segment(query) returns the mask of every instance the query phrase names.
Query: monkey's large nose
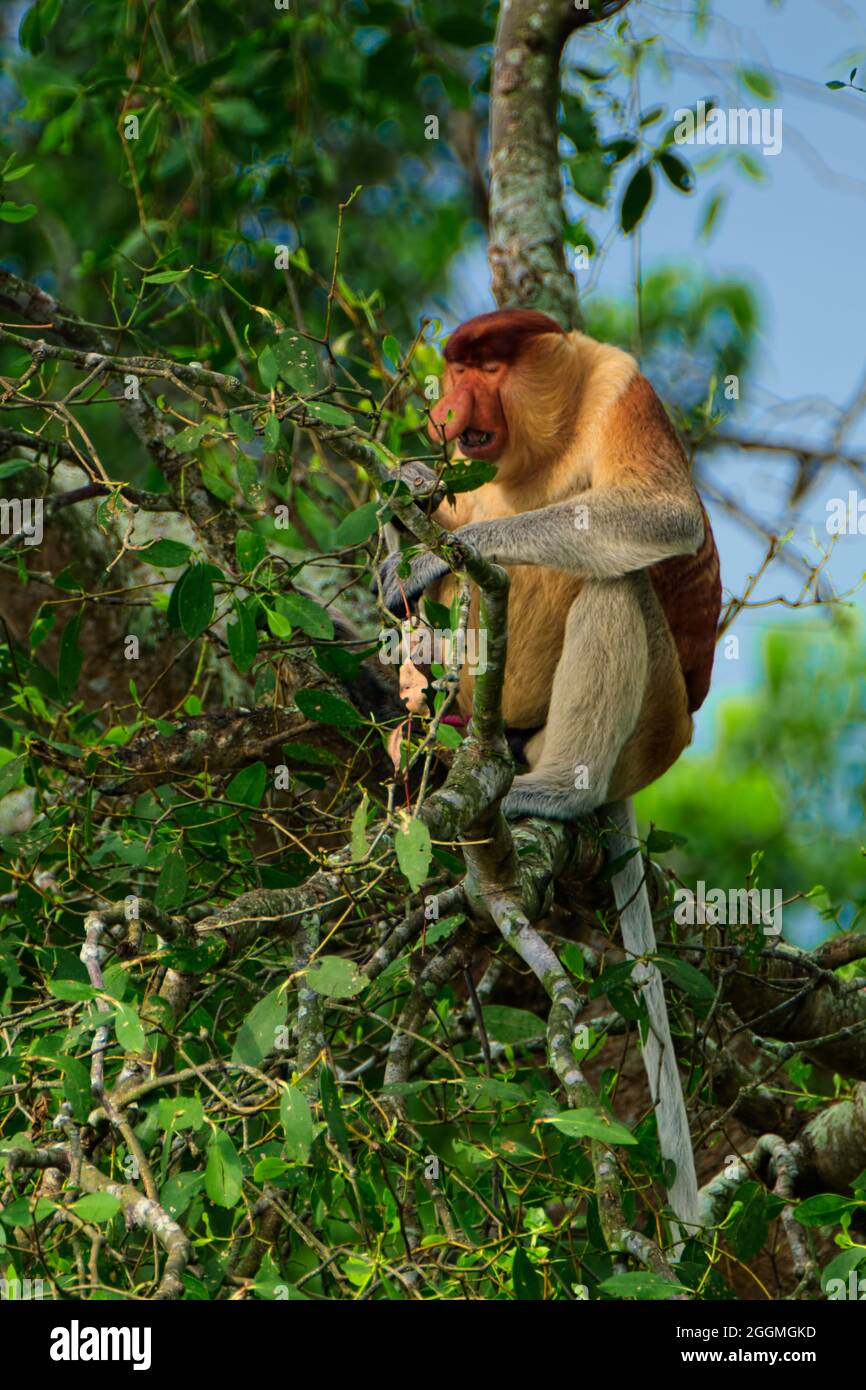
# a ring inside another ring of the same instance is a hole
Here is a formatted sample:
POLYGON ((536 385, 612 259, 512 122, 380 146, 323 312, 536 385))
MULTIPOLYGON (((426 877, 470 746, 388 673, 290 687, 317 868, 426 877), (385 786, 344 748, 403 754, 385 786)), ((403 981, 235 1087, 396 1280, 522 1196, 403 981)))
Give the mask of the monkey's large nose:
POLYGON ((433 441, 438 443, 454 441, 470 425, 474 410, 474 398, 470 387, 462 387, 448 392, 433 406, 428 423, 428 434, 433 441))

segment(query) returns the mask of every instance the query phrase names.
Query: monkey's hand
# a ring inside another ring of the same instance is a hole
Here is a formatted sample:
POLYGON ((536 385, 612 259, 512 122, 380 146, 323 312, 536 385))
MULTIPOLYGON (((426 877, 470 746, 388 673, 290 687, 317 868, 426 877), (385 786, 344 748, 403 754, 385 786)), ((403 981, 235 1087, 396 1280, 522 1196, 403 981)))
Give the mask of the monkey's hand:
POLYGON ((384 606, 396 617, 402 619, 407 617, 412 604, 433 584, 449 572, 449 566, 445 561, 427 551, 415 555, 409 563, 410 573, 405 577, 398 575, 398 569, 405 559, 404 553, 395 551, 386 558, 379 571, 384 606))

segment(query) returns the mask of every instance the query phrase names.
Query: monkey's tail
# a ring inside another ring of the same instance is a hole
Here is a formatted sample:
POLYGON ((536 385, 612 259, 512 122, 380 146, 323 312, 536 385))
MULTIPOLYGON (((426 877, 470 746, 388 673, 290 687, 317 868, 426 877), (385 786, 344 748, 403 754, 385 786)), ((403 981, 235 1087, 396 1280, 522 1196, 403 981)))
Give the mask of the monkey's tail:
MULTIPOLYGON (((656 954, 656 940, 644 877, 642 856, 634 853, 613 878, 612 885, 619 918, 623 945, 628 954, 639 959, 632 975, 632 983, 640 990, 647 1009, 649 1027, 642 1051, 652 1099, 656 1112, 661 1154, 676 1165, 676 1175, 668 1193, 670 1205, 687 1234, 694 1234, 700 1225, 698 1186, 684 1097, 671 1035, 661 973, 649 958, 656 954)), ((629 799, 608 804, 605 811, 617 828, 607 839, 611 858, 616 859, 639 845, 633 801, 629 799)), ((674 1230, 674 1241, 679 1247, 680 1235, 674 1230)))

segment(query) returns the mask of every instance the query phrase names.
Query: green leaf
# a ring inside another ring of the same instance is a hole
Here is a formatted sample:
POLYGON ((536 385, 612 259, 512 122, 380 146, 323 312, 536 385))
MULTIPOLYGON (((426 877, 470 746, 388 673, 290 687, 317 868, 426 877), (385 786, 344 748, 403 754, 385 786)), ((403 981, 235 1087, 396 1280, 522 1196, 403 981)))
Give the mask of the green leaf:
POLYGON ((271 413, 267 417, 264 428, 264 442, 268 450, 274 452, 280 447, 281 439, 280 423, 275 413, 271 413))
POLYGON ((281 640, 290 640, 292 633, 292 627, 287 617, 277 610, 265 607, 265 611, 268 627, 273 636, 281 640))
POLYGON ((317 400, 310 400, 305 402, 305 408, 308 414, 313 416, 323 424, 341 428, 345 428, 355 425, 352 416, 342 409, 325 402, 317 400))
POLYGON ((378 531, 378 511, 376 502, 371 501, 363 504, 343 518, 334 533, 334 543, 337 548, 361 545, 378 531))
POLYGON ((528 1094, 521 1086, 492 1077, 476 1076, 461 1078, 460 1084, 466 1090, 468 1099, 473 1108, 481 1109, 500 1104, 510 1105, 527 1103, 528 1094))
POLYGON ((395 848, 398 865, 408 881, 413 892, 417 891, 427 879, 432 855, 431 837, 426 824, 413 816, 395 835, 395 848))
POLYGON ((148 284, 169 284, 174 283, 185 277, 189 272, 190 267, 179 270, 173 270, 169 269, 149 274, 143 277, 143 283, 148 284))
POLYGON ((573 942, 566 942, 559 950, 560 959, 568 971, 576 978, 582 980, 586 977, 586 961, 577 943, 573 942))
POLYGON ((844 88, 850 84, 836 80, 829 81, 825 84, 828 89, 833 90, 839 90, 844 88))
POLYGON ((329 551, 333 546, 333 527, 326 514, 313 498, 297 487, 294 493, 294 504, 298 519, 310 533, 321 551, 329 551))
POLYGON ((369 983, 368 977, 362 973, 354 962, 339 956, 322 956, 316 958, 307 969, 306 974, 308 983, 317 993, 330 998, 350 998, 362 992, 369 983))
POLYGON ((321 749, 303 740, 299 739, 283 746, 283 754, 289 762, 298 762, 314 766, 331 767, 339 765, 340 759, 328 749, 321 749))
POLYGON ((2 200, 0 204, 0 220, 9 223, 22 223, 31 219, 37 212, 37 205, 30 203, 19 205, 9 200, 2 200))
POLYGON ((191 452, 198 448, 205 436, 210 433, 210 426, 206 423, 187 426, 174 434, 170 441, 172 449, 176 452, 191 452))
POLYGON ((77 1002, 99 998, 99 991, 89 984, 82 981, 67 979, 54 979, 48 981, 47 986, 50 993, 55 997, 67 1002, 77 1002))
POLYGON ((121 1209, 121 1203, 118 1198, 107 1192, 93 1192, 85 1195, 71 1205, 70 1210, 85 1221, 101 1224, 111 1220, 121 1209))
POLYGON ((26 470, 35 468, 32 460, 22 459, 14 459, 0 464, 0 479, 5 479, 16 475, 26 470))
POLYGON ((317 639, 331 640, 334 635, 333 622, 326 610, 318 603, 307 597, 290 591, 281 595, 278 601, 280 610, 293 626, 298 628, 310 637, 317 639))
POLYGON ((633 175, 626 189, 620 208, 620 224, 624 233, 629 234, 638 226, 648 207, 653 191, 653 176, 650 164, 641 164, 633 175))
POLYGON ((171 945, 160 953, 160 961, 170 968, 193 974, 203 973, 213 967, 218 963, 225 951, 225 941, 214 933, 194 945, 171 945))
POLYGON ((737 151, 736 158, 737 163, 748 177, 757 183, 765 182, 767 177, 765 164, 749 151, 741 148, 737 151))
POLYGON ((83 662, 83 654, 79 645, 79 636, 83 613, 79 612, 76 616, 67 621, 60 639, 58 661, 57 680, 61 699, 66 700, 72 695, 78 682, 83 662))
POLYGON ((285 1149, 288 1157, 296 1162, 303 1163, 308 1162, 313 1139, 313 1119, 307 1099, 297 1087, 289 1086, 282 1091, 280 1099, 280 1117, 285 1135, 285 1149))
POLYGON ((496 465, 482 460, 474 460, 465 464, 458 463, 444 469, 441 478, 442 483, 449 494, 456 494, 475 490, 492 480, 496 476, 497 470, 496 465))
POLYGON ((235 549, 238 565, 242 572, 246 574, 251 572, 264 558, 267 553, 267 543, 265 537, 248 529, 241 529, 235 535, 235 549))
POLYGON ((580 196, 595 205, 604 208, 607 204, 614 166, 597 149, 593 149, 570 161, 568 166, 575 189, 580 196))
POLYGON ((257 437, 255 427, 250 416, 240 411, 232 411, 229 415, 230 428, 236 433, 240 441, 247 444, 255 443, 257 437))
POLYGON ((516 1299, 536 1301, 543 1299, 543 1279, 529 1258, 523 1247, 518 1245, 515 1251, 512 1268, 512 1281, 516 1299))
POLYGON ((716 991, 710 979, 698 969, 689 963, 673 957, 659 956, 657 962, 659 970, 676 985, 686 993, 697 1009, 706 1009, 712 1004, 716 991))
POLYGON ((836 1194, 829 1193, 815 1195, 799 1203, 795 1212, 797 1221, 802 1225, 809 1227, 831 1226, 839 1223, 844 1216, 863 1209, 866 1203, 848 1199, 836 1194))
POLYGON ((821 1272, 821 1287, 823 1292, 827 1292, 828 1283, 832 1279, 841 1279, 847 1283, 849 1275, 866 1260, 866 1245, 856 1245, 843 1251, 828 1263, 821 1272))
POLYGON ((234 623, 227 625, 226 636, 231 657, 240 673, 245 673, 252 665, 258 651, 258 638, 254 619, 245 604, 236 600, 234 604, 236 619, 234 623))
POLYGON ((720 214, 726 203, 726 195, 722 192, 716 192, 708 201, 705 207, 699 231, 700 236, 705 239, 709 239, 719 218, 720 214))
POLYGON ((269 129, 269 119, 259 107, 247 98, 235 96, 210 99, 210 109, 218 123, 228 132, 255 137, 264 135, 269 129))
POLYGON ((285 1160, 274 1157, 267 1157, 258 1161, 253 1171, 253 1179, 257 1182, 264 1182, 271 1181, 280 1177, 289 1170, 290 1166, 285 1160))
POLYGON ((145 1032, 137 1012, 134 1007, 128 1004, 118 1003, 115 1006, 115 1029, 118 1041, 125 1052, 139 1053, 144 1050, 146 1043, 145 1032))
POLYGON ((22 20, 19 29, 19 40, 21 47, 35 56, 44 50, 46 36, 55 21, 60 10, 61 0, 37 0, 27 11, 22 20))
POLYGON ((197 1096, 169 1096, 161 1099, 158 1106, 158 1119, 160 1127, 164 1133, 169 1134, 187 1129, 198 1130, 204 1123, 204 1111, 201 1099, 197 1096))
POLYGON ((354 727, 363 724, 363 718, 356 709, 341 697, 326 691, 306 688, 295 693, 295 705, 308 718, 324 724, 340 727, 354 727))
POLYGON ((208 1196, 216 1205, 226 1208, 234 1207, 241 1199, 243 1172, 240 1158, 230 1136, 221 1130, 216 1130, 208 1146, 205 1176, 205 1188, 208 1196))
POLYGON ((37 1198, 35 1204, 30 1196, 14 1199, 6 1206, 0 1210, 0 1223, 10 1229, 15 1226, 27 1228, 43 1220, 57 1209, 57 1204, 46 1198, 37 1198))
POLYGON ((225 790, 226 801, 254 807, 260 805, 267 782, 267 769, 261 760, 241 770, 230 780, 225 790))
POLYGON ((351 826, 351 855, 353 863, 359 863, 366 857, 368 850, 368 844, 366 836, 366 825, 368 806, 368 797, 365 791, 352 817, 351 826))
POLYGON ((335 1080, 329 1067, 322 1065, 319 1078, 320 1099, 330 1135, 345 1158, 350 1159, 349 1139, 343 1118, 339 1096, 335 1080))
POLYGON ((318 644, 313 647, 316 662, 321 670, 350 685, 356 681, 366 657, 375 654, 377 647, 370 648, 366 651, 352 652, 336 644, 325 646, 318 644))
POLYGON ((140 558, 156 568, 173 568, 187 564, 192 553, 191 547, 183 543, 168 539, 160 539, 153 542, 138 553, 140 558))
POLYGON ((204 564, 193 564, 185 573, 180 581, 180 591, 178 599, 178 614, 181 628, 189 638, 194 639, 200 636, 207 628, 212 620, 214 611, 214 590, 210 567, 204 564))
POLYGON ((27 760, 26 755, 19 755, 0 765, 0 797, 4 796, 11 790, 17 786, 21 780, 27 760))
POLYGON ((196 1195, 202 1190, 205 1180, 204 1172, 183 1171, 174 1175, 160 1188, 160 1204, 172 1219, 176 1221, 183 1215, 196 1195))
POLYGON ((465 916, 461 914, 453 914, 430 923, 426 931, 426 944, 431 946, 451 935, 455 929, 465 921, 465 916))
POLYGON ((294 391, 302 395, 312 393, 322 389, 326 382, 322 371, 317 346, 291 330, 286 330, 273 339, 271 350, 277 364, 280 377, 294 391))
POLYGON ((85 1121, 92 1106, 93 1099, 90 1087, 90 1072, 78 1059, 64 1056, 57 1059, 64 1075, 63 1097, 72 1110, 74 1118, 80 1122, 85 1121))
POLYGON ((238 452, 235 461, 235 469, 239 485, 245 501, 251 506, 256 506, 260 495, 257 461, 243 452, 238 452))
POLYGON ((769 1217, 766 1192, 758 1182, 750 1181, 740 1185, 737 1190, 736 1198, 730 1209, 729 1218, 725 1225, 725 1233, 734 1255, 739 1259, 747 1262, 755 1258, 764 1246, 769 1230, 769 1217))
POLYGON ((279 377, 279 368, 273 352, 270 347, 266 346, 259 355, 257 364, 260 377, 267 390, 273 390, 279 377))
POLYGON ((633 1271, 613 1275, 602 1281, 599 1286, 601 1291, 616 1298, 635 1298, 641 1300, 665 1300, 687 1291, 686 1286, 673 1282, 653 1273, 645 1271, 633 1271))
POLYGON ((688 164, 677 155, 668 150, 658 152, 656 159, 671 184, 680 191, 690 193, 695 185, 694 175, 688 164))
POLYGON ((255 1005, 245 1019, 238 1033, 231 1055, 232 1062, 246 1064, 258 1068, 262 1062, 276 1047, 278 1030, 285 1026, 288 1004, 285 988, 277 987, 255 1005))
POLYGON ((581 1108, 563 1112, 547 1121, 569 1138, 590 1138, 599 1140, 607 1144, 620 1145, 634 1145, 639 1142, 624 1124, 610 1119, 603 1113, 590 1108, 581 1108))
MULTIPOLYGON (((35 164, 25 164, 12 169, 4 169, 1 176, 4 183, 10 183, 16 181, 30 173, 34 168, 35 164)), ((856 70, 852 74, 852 80, 856 70)))
POLYGON ((155 903, 160 909, 170 911, 181 906, 187 893, 188 877, 185 863, 181 851, 175 850, 168 855, 161 871, 154 897, 155 903))
POLYGON ((482 1012, 485 1028, 490 1038, 503 1043, 512 1043, 534 1039, 544 1036, 546 1029, 544 1022, 528 1011, 503 1005, 485 1005, 482 1012))
POLYGON ((653 828, 647 839, 647 853, 664 853, 674 848, 682 846, 688 843, 687 837, 675 833, 653 828))
POLYGON ((763 100, 769 101, 774 98, 776 91, 775 83, 767 73, 760 69, 748 68, 740 68, 738 75, 745 88, 763 100))

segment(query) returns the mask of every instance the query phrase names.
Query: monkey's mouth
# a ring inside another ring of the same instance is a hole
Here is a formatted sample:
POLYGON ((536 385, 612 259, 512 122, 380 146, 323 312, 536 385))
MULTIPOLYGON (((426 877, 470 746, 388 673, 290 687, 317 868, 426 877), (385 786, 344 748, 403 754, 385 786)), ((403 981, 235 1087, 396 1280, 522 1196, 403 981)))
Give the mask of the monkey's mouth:
POLYGON ((496 447, 497 439, 496 432, 473 428, 467 428, 459 436, 458 441, 461 449, 471 457, 478 457, 496 447))

